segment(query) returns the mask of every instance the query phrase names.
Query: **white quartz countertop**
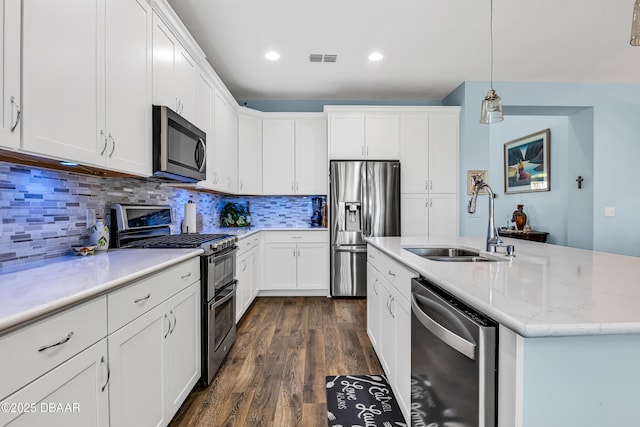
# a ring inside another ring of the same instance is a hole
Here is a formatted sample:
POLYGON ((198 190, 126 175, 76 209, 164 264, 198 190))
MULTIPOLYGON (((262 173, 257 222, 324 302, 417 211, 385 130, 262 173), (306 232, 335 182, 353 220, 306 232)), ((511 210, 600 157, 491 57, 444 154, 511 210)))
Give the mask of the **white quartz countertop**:
POLYGON ((201 254, 202 249, 121 249, 84 257, 72 256, 58 258, 36 266, 26 265, 24 269, 0 274, 0 333, 11 328, 52 313, 61 309, 103 294, 119 286, 201 254))
POLYGON ((209 233, 223 233, 237 236, 239 239, 250 236, 261 231, 328 231, 328 228, 307 226, 291 227, 256 227, 252 226, 250 227, 224 227, 209 229, 206 231, 209 233))
POLYGON ((416 237, 376 237, 366 239, 369 243, 491 318, 526 337, 616 334, 640 333, 640 258, 506 238, 504 243, 515 245, 516 258, 503 262, 443 262, 427 260, 407 251, 405 247, 449 246, 483 250, 485 245, 483 238, 432 239, 416 237))

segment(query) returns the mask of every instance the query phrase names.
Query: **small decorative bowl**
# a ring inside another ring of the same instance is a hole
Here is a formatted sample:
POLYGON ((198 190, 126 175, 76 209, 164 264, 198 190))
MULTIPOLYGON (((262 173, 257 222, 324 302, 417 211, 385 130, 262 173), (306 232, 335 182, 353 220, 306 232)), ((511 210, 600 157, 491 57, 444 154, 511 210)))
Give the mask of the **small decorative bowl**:
POLYGON ((97 246, 73 246, 72 249, 76 255, 81 256, 93 255, 95 251, 96 247, 97 246))

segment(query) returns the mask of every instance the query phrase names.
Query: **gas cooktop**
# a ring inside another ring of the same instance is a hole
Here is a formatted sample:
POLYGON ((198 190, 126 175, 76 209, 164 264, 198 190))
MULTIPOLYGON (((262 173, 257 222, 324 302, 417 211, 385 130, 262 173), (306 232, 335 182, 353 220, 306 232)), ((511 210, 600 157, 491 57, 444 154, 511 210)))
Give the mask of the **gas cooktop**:
POLYGON ((133 242, 128 246, 132 248, 197 248, 199 247, 205 250, 205 253, 216 253, 233 246, 237 240, 237 237, 229 234, 195 234, 185 234, 167 235, 145 239, 133 242))

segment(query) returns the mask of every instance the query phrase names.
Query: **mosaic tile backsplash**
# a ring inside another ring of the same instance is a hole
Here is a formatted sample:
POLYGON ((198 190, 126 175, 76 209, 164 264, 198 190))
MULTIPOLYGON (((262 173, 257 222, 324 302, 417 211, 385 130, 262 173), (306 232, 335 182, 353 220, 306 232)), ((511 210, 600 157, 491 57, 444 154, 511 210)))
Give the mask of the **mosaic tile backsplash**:
POLYGON ((72 246, 87 244, 89 238, 87 216, 88 210, 104 216, 108 224, 110 206, 115 203, 172 205, 175 221, 172 227, 172 233, 179 233, 183 215, 183 206, 189 199, 197 203, 197 220, 198 232, 214 232, 220 225, 219 213, 226 202, 251 203, 252 225, 262 227, 299 227, 308 225, 312 213, 311 196, 271 197, 264 196, 232 197, 161 186, 163 181, 140 178, 104 178, 30 167, 0 162, 0 268, 8 267, 68 255, 72 246))

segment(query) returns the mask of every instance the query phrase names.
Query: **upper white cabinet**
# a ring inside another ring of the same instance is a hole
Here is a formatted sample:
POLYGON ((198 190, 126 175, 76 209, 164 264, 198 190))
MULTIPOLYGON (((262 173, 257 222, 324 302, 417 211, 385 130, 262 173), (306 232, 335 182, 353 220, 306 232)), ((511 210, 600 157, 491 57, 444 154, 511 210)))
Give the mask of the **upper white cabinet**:
POLYGON ((16 149, 20 148, 20 132, 21 128, 19 124, 21 103, 20 88, 20 67, 21 37, 21 0, 3 0, 0 10, 0 99, 2 103, 0 107, 0 146, 5 148, 16 149))
POLYGON ((422 111, 409 111, 400 113, 400 148, 401 174, 401 224, 403 235, 423 235, 447 237, 455 237, 458 233, 458 183, 459 107, 429 107, 422 111))
POLYGON ((356 160, 360 159, 379 160, 397 160, 399 156, 399 114, 395 112, 380 111, 378 107, 324 107, 328 115, 329 125, 329 159, 334 160, 356 160))
POLYGON ((194 60, 159 16, 154 11, 153 18, 153 104, 158 105, 166 105, 193 123, 196 119, 196 66, 194 60))
POLYGON ((240 194, 258 195, 262 193, 262 119, 257 113, 243 107, 239 110, 238 121, 238 190, 240 194))
POLYGON ((207 145, 213 144, 214 114, 214 95, 215 91, 213 83, 202 70, 198 69, 196 84, 196 118, 194 122, 195 125, 206 133, 207 145))
POLYGON ((27 108, 23 109, 22 148, 29 152, 142 175, 151 175, 150 107, 151 93, 151 8, 142 0, 121 0, 105 2, 97 0, 79 2, 35 0, 23 3, 23 20, 22 73, 23 103, 27 108))
POLYGON ((236 108, 223 95, 222 91, 216 88, 214 99, 214 122, 213 139, 208 139, 207 177, 208 185, 215 190, 226 193, 234 193, 238 191, 238 114, 236 108))
POLYGON ((313 117, 306 114, 306 118, 276 118, 265 116, 263 120, 263 194, 285 195, 294 194, 326 194, 327 190, 328 171, 326 149, 326 122, 322 115, 313 117))

